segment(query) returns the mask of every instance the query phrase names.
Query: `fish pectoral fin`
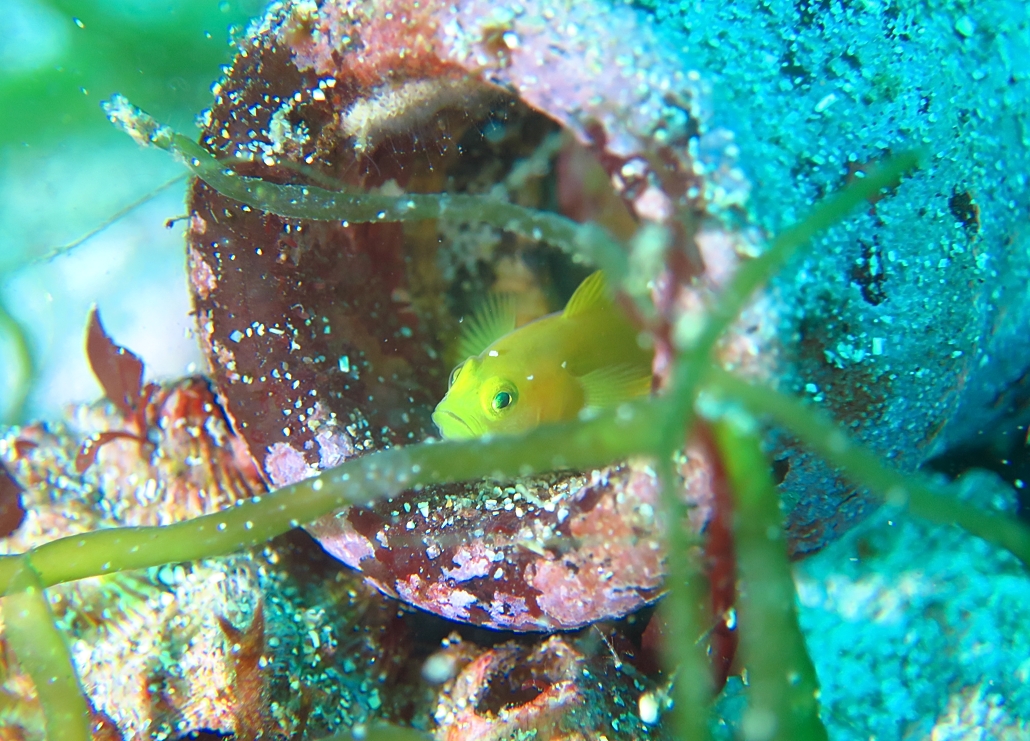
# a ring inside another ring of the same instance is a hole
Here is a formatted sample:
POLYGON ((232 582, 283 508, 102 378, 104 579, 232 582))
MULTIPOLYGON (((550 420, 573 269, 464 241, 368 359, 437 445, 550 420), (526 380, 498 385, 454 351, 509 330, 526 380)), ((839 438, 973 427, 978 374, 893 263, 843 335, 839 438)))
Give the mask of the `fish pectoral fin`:
POLYGON ((596 369, 578 378, 584 393, 585 408, 609 408, 630 400, 649 394, 651 389, 652 377, 649 369, 644 369, 638 364, 619 364, 596 369))
POLYGON ((610 306, 612 302, 608 294, 608 286, 603 272, 598 270, 583 280, 567 303, 561 315, 565 318, 571 318, 587 312, 610 306))
POLYGON ((462 359, 479 355, 497 340, 515 329, 516 321, 516 299, 514 295, 506 293, 491 293, 476 308, 471 315, 464 320, 458 347, 459 355, 462 359))

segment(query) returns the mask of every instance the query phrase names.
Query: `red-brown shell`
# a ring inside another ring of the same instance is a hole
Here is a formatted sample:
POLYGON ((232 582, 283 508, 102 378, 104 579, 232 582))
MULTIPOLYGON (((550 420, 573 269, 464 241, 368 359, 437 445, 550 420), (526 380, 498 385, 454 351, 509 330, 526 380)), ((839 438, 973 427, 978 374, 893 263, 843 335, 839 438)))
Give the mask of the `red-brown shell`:
MULTIPOLYGON (((546 176, 507 194, 528 206, 556 208, 577 219, 594 218, 624 236, 642 219, 669 223, 678 248, 680 279, 701 270, 701 256, 674 219, 674 211, 697 208, 710 184, 733 179, 722 148, 705 164, 692 155, 704 126, 704 94, 698 75, 679 66, 678 39, 661 36, 638 12, 623 5, 529 2, 514 12, 483 0, 382 3, 329 1, 279 5, 249 31, 206 119, 202 143, 215 154, 248 160, 237 169, 275 182, 334 182, 387 192, 487 192, 506 182, 517 162, 530 158, 555 132, 567 135, 546 176), (501 136, 486 136, 500 120, 501 136)), ((285 485, 367 451, 424 440, 435 432, 428 415, 445 390, 447 342, 457 333, 455 295, 489 289, 499 252, 441 269, 441 254, 453 255, 462 239, 479 248, 469 233, 434 224, 355 224, 287 219, 241 206, 196 180, 190 190, 189 269, 200 336, 228 411, 270 485, 285 485)), ((477 483, 427 489, 323 519, 309 528, 328 551, 361 570, 383 590, 441 615, 495 627, 529 630, 569 628, 628 613, 660 595, 662 570, 654 475, 641 463, 520 482, 510 490, 477 483)), ((702 524, 710 496, 700 456, 690 456, 687 495, 696 504, 695 528, 702 524)), ((544 269, 542 281, 570 278, 544 269)), ((515 240, 517 256, 535 247, 515 240)))

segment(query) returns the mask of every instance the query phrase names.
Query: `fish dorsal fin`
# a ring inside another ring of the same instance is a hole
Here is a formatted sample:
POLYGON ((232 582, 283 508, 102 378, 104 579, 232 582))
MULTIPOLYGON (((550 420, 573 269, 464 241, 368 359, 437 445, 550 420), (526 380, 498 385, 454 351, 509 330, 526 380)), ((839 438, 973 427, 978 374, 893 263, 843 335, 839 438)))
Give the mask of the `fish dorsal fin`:
POLYGON ((567 319, 601 308, 609 306, 612 302, 608 294, 607 282, 602 271, 598 270, 586 278, 577 288, 565 307, 562 316, 567 319))
POLYGON ((590 408, 609 408, 630 400, 646 395, 651 391, 651 370, 638 364, 625 363, 598 368, 578 378, 584 393, 585 407, 590 408))
POLYGON ((516 325, 516 301, 514 295, 506 293, 490 293, 463 322, 458 348, 460 360, 479 355, 497 340, 514 330, 516 325))

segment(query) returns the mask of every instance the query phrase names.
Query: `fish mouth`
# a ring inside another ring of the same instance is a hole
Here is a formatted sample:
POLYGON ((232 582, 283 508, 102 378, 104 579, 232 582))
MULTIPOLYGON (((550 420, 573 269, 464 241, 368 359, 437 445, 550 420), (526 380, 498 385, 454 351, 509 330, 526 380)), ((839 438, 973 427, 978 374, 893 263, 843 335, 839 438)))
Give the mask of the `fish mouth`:
POLYGON ((444 437, 459 438, 472 438, 476 436, 470 425, 462 418, 454 412, 447 410, 439 410, 433 413, 432 418, 434 422, 444 437), (454 428, 453 422, 459 423, 462 429, 456 430, 454 428), (451 428, 449 432, 444 430, 445 426, 451 428))

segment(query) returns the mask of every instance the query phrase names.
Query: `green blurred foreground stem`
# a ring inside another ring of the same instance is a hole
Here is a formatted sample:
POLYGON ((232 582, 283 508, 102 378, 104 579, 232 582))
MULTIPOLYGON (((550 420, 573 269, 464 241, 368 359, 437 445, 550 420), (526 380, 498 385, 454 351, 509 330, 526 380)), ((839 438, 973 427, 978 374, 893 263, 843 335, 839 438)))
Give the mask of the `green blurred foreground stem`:
POLYGON ((29 554, 13 558, 14 570, 3 591, 4 597, 2 606, 6 635, 22 666, 33 680, 44 718, 47 737, 53 741, 90 741, 91 737, 89 709, 76 675, 65 640, 56 625, 46 599, 44 589, 31 562, 29 554))
POLYGON ((12 398, 6 405, 0 404, 0 422, 15 424, 23 420, 25 406, 35 377, 35 363, 25 328, 11 315, 1 298, 0 301, 0 342, 7 342, 10 346, 11 352, 7 355, 10 359, 8 366, 14 377, 10 383, 13 390, 12 398))
MULTIPOLYGON (((227 554, 260 543, 349 504, 362 504, 399 493, 404 489, 436 483, 492 477, 509 478, 565 468, 587 469, 632 455, 653 452, 659 439, 655 416, 661 413, 661 404, 646 402, 612 411, 587 422, 541 427, 521 439, 509 437, 483 438, 470 441, 415 445, 376 452, 354 459, 324 473, 216 513, 165 526, 113 528, 62 538, 32 549, 33 564, 44 587, 91 576, 227 554)), ((20 564, 19 556, 1 556, 0 561, 0 593, 7 589, 20 564)))
MULTIPOLYGON (((916 153, 904 153, 874 170, 869 176, 821 202, 805 220, 780 234, 762 255, 741 265, 708 314, 695 341, 680 351, 673 369, 671 389, 665 400, 667 407, 659 418, 662 428, 659 445, 655 450, 661 485, 663 511, 669 523, 686 523, 687 508, 676 487, 671 486, 671 456, 681 447, 693 424, 694 402, 702 379, 713 357, 717 343, 758 289, 784 266, 819 231, 833 224, 861 203, 897 181, 918 164, 916 153)), ((666 564, 669 582, 674 585, 665 598, 662 615, 667 619, 669 648, 680 664, 674 695, 678 709, 702 707, 709 692, 704 656, 699 656, 700 646, 691 641, 698 625, 703 625, 704 586, 702 577, 688 562, 685 546, 673 540, 669 545, 666 564)), ((681 739, 707 738, 707 727, 698 727, 699 719, 693 717, 692 711, 676 712, 675 727, 681 739)), ((816 707, 806 722, 822 730, 816 707)), ((762 627, 755 634, 758 641, 777 632, 762 627)), ((734 449, 723 447, 721 453, 728 458, 734 454, 734 449)), ((795 634, 801 635, 795 620, 792 629, 795 634)), ((773 488, 770 495, 779 504, 773 488)), ((753 625, 766 626, 759 619, 753 625)), ((814 735, 797 739, 818 738, 814 735)))
MULTIPOLYGON (((701 633, 700 627, 710 622, 706 612, 708 594, 704 577, 690 562, 688 547, 689 539, 685 537, 670 538, 666 554, 666 567, 668 581, 675 586, 667 592, 660 608, 665 624, 663 639, 670 656, 674 658, 667 668, 676 672, 672 696, 674 701, 673 726, 676 738, 700 741, 709 737, 707 712, 701 712, 708 704, 712 695, 709 666, 703 641, 695 640, 701 633)), ((667 506, 664 515, 669 532, 677 532, 677 524, 686 532, 687 513, 674 467, 672 455, 657 458, 656 467, 661 489, 661 501, 667 506), (668 503, 675 503, 670 512, 668 503)))
POLYGON ((744 738, 771 741, 825 741, 828 737, 818 715, 818 683, 797 618, 794 583, 787 551, 779 500, 756 430, 741 425, 739 419, 727 418, 715 425, 716 437, 733 494, 736 551, 739 567, 740 588, 738 602, 740 646, 744 665, 748 668, 749 687, 748 706, 743 720, 744 738))
MULTIPOLYGON (((774 239, 768 249, 755 259, 743 262, 704 320, 696 339, 680 352, 673 370, 673 392, 669 402, 675 407, 669 414, 669 425, 689 424, 697 384, 712 360, 717 343, 759 288, 769 280, 820 231, 839 221, 853 209, 885 188, 899 182, 902 176, 918 165, 918 155, 914 152, 904 152, 878 166, 864 177, 820 202, 804 220, 788 228, 774 239)), ((676 429, 669 428, 664 436, 669 454, 681 443, 676 429)))
POLYGON ((1030 528, 1013 518, 1000 514, 988 512, 950 495, 947 488, 936 485, 921 474, 900 472, 888 466, 872 451, 849 438, 834 421, 817 409, 772 390, 751 385, 723 370, 713 369, 709 377, 712 391, 741 405, 752 414, 770 418, 839 469, 854 483, 882 496, 888 504, 906 509, 915 515, 935 523, 959 525, 969 533, 1010 551, 1030 569, 1030 528))

